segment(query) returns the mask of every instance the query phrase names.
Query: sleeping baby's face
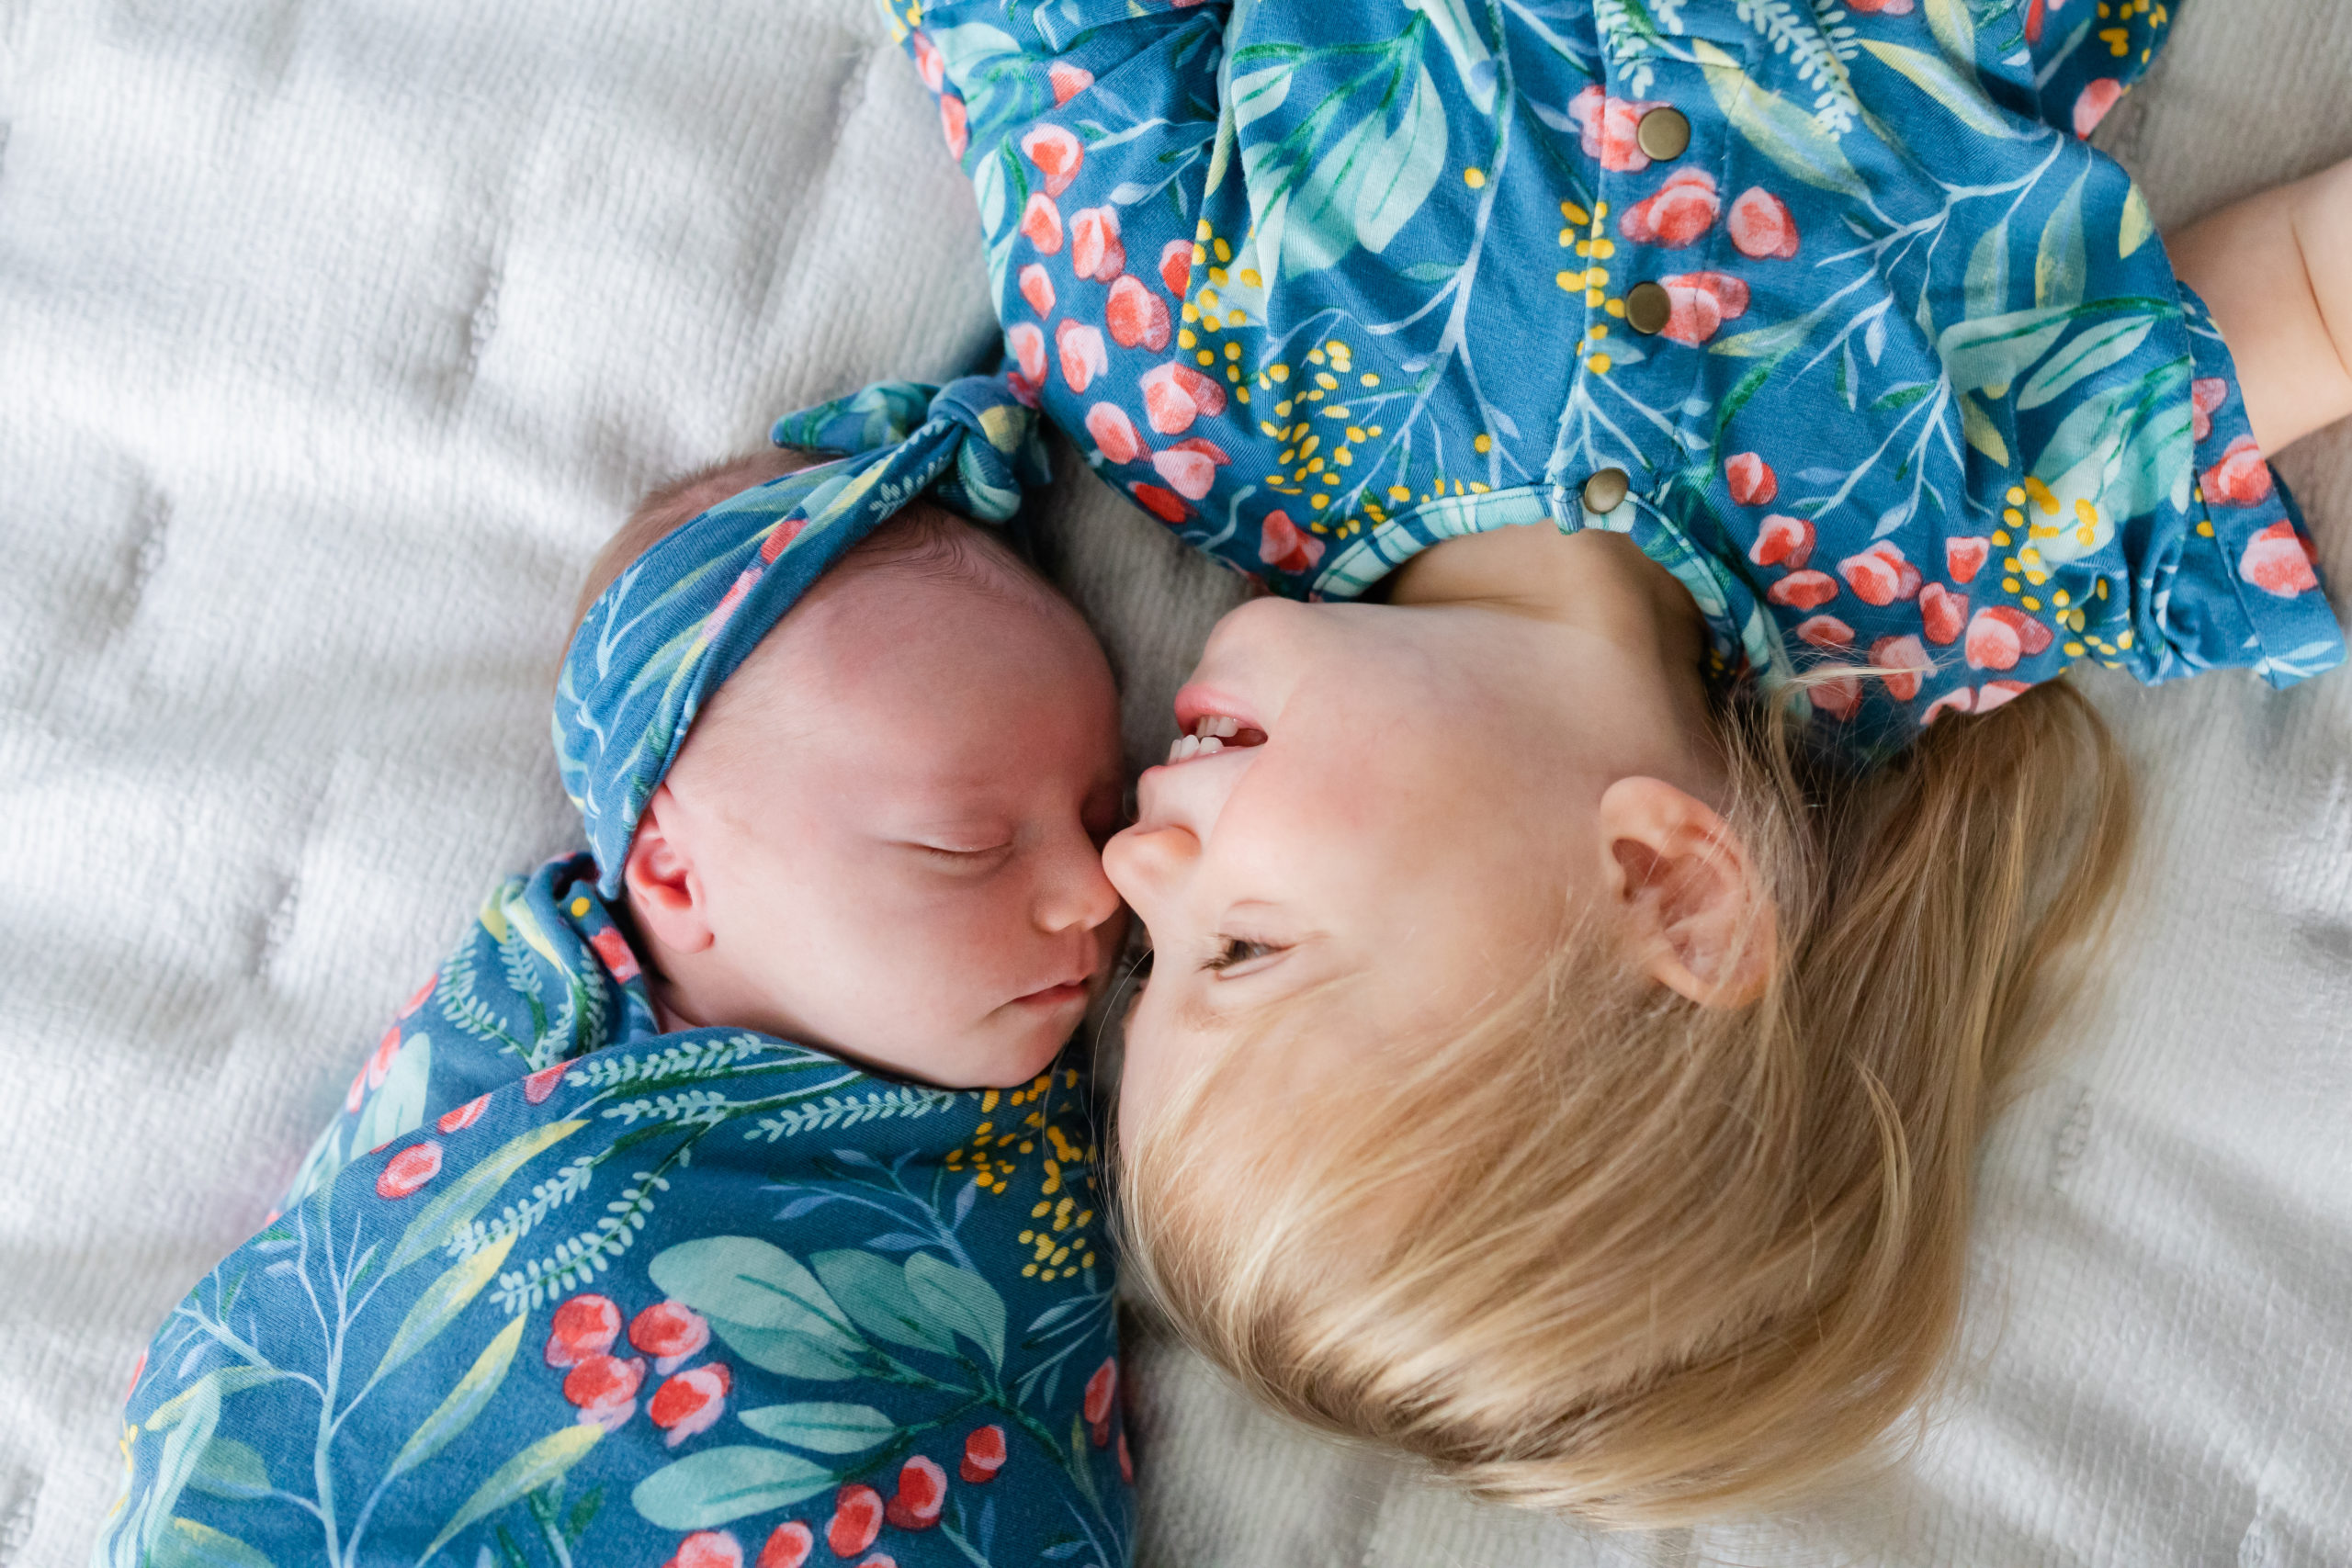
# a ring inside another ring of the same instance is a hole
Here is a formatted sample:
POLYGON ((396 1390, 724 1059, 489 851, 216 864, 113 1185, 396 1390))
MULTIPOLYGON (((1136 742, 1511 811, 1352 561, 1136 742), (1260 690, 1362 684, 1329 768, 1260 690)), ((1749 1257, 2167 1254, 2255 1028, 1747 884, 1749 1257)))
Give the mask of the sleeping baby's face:
POLYGON ((661 973, 656 993, 678 1024, 752 1027, 938 1086, 1012 1086, 1042 1071, 1079 1022, 1121 936, 1121 903, 1102 872, 1098 846, 1119 824, 1122 788, 1114 682, 1100 648, 1077 614, 974 532, 955 548, 855 557, 823 578, 719 691, 642 817, 627 867, 630 904, 661 973))

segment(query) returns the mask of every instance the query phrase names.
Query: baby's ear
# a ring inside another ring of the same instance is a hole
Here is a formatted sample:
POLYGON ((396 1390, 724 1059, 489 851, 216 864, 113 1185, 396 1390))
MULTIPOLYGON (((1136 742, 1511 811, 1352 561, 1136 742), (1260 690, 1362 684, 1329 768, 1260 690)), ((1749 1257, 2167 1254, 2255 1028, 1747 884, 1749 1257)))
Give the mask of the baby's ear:
POLYGON ((1739 840, 1715 811, 1688 793, 1653 777, 1624 777, 1603 793, 1599 810, 1600 835, 1607 852, 1603 883, 1625 919, 1630 949, 1656 980, 1704 1007, 1738 1007, 1755 999, 1766 987, 1774 955, 1774 924, 1769 897, 1739 840))
POLYGON ((656 789, 639 817, 623 869, 633 912, 641 929, 659 947, 679 953, 698 953, 711 946, 714 939, 694 863, 672 833, 679 805, 665 784, 656 789))

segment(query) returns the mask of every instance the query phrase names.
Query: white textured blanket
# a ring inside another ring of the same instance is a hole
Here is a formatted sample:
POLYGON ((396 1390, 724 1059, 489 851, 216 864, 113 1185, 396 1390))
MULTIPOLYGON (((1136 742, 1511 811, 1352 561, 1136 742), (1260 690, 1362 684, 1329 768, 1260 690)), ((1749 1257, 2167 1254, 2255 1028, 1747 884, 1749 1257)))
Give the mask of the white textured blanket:
MULTIPOLYGON (((381 1022, 435 961, 490 879, 573 838, 548 755, 544 705, 574 579, 636 490, 758 438, 774 414, 877 376, 952 374, 990 339, 969 197, 938 150, 931 107, 860 0, 0 0, 0 1568, 78 1563, 119 1476, 113 1414, 137 1348, 182 1290, 259 1220, 381 1022)), ((2108 1001, 2064 1041, 1985 1156, 1972 1357, 1917 1462, 1846 1506, 1745 1531, 1614 1540, 1463 1503, 1246 1411, 1196 1362, 1156 1341, 1137 1348, 1150 1567, 1650 1562, 2345 1564, 2352 1551, 2352 675, 2278 696, 2227 676, 2149 694, 2098 685, 2146 767, 2150 849, 2108 1001)), ((2352 152, 2352 8, 2336 0, 2191 0, 2169 58, 2104 132, 2168 221, 2352 152)), ((1230 589, 1061 453, 1064 571, 1111 631, 1129 682, 1131 750, 1165 744, 1167 695, 1230 589)), ((2352 439, 2339 430, 2284 463, 2324 536, 2352 540, 2352 439)), ((2325 562, 2352 586, 2352 547, 2325 562)))

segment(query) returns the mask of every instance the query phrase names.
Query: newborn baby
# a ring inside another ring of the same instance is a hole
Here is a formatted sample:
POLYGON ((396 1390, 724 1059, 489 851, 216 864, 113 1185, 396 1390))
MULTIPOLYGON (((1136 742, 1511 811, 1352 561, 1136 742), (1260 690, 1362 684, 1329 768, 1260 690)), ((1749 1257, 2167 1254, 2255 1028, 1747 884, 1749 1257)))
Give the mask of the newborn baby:
POLYGON ((557 749, 593 849, 506 883, 370 1057, 272 1223, 190 1292, 158 1334, 133 1382, 122 1440, 128 1476, 96 1561, 416 1562, 664 1562, 680 1568, 798 1568, 822 1542, 828 1563, 1125 1562, 1129 1459, 1119 1418, 1112 1281, 1081 1072, 1057 1063, 1117 941, 1120 908, 1097 856, 1121 809, 1114 689, 1104 657, 1078 615, 1000 538, 920 495, 1001 522, 1042 469, 1026 414, 984 382, 899 387, 779 424, 778 437, 866 450, 832 464, 772 451, 722 465, 650 496, 594 565, 557 698, 557 749))

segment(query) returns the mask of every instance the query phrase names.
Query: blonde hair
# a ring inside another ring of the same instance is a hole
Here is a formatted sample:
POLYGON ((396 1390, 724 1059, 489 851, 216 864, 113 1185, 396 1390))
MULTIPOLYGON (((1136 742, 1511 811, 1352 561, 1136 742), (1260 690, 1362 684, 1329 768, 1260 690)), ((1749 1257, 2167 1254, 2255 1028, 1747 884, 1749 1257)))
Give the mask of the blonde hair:
MULTIPOLYGON (((2075 989, 2131 852, 2134 803, 2123 756, 2087 701, 2053 682, 1981 716, 1934 725, 1903 758, 1865 779, 1838 779, 1806 765, 1777 705, 1741 705, 1718 723, 1732 781, 1726 818, 1772 895, 1773 969, 1760 999, 1739 1009, 1704 1009, 1626 969, 1611 930, 1582 919, 1526 985, 1443 1041, 1375 1044, 1376 1064, 1318 1097, 1312 1120, 1252 1100, 1238 1070, 1200 1071, 1121 1154, 1122 1215, 1135 1276, 1186 1338, 1261 1400, 1326 1430, 1408 1450, 1476 1495, 1620 1526, 1672 1526, 1776 1505, 1891 1457, 1890 1429, 1928 1393, 1953 1336, 1964 1275, 1973 1157, 2005 1082, 2075 989)), ((1311 999, 1230 1049, 1264 1051, 1311 1027, 1311 999)))

